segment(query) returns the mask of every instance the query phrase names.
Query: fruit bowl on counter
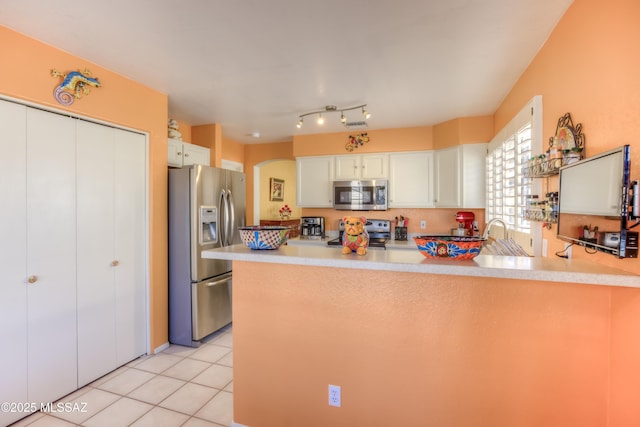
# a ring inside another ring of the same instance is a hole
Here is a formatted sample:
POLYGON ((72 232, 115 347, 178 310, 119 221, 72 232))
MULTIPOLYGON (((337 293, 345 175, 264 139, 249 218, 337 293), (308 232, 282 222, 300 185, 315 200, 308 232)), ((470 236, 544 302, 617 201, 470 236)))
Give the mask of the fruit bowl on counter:
POLYGON ((252 250, 272 250, 278 248, 287 241, 290 231, 290 227, 280 226, 246 226, 238 228, 242 242, 252 250))
POLYGON ((486 239, 482 237, 469 236, 433 235, 415 236, 414 239, 419 251, 427 258, 439 259, 470 260, 479 254, 486 239))

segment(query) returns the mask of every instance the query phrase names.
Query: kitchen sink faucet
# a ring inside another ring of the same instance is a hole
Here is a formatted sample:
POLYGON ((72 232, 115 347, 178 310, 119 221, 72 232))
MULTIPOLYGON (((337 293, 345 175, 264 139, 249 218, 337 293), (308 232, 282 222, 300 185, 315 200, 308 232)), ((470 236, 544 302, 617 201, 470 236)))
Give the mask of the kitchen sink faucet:
POLYGON ((504 239, 507 240, 508 238, 508 229, 506 223, 502 220, 498 218, 492 218, 486 225, 484 232, 482 236, 483 239, 487 239, 489 237, 491 228, 495 223, 499 223, 503 226, 504 232, 504 239))

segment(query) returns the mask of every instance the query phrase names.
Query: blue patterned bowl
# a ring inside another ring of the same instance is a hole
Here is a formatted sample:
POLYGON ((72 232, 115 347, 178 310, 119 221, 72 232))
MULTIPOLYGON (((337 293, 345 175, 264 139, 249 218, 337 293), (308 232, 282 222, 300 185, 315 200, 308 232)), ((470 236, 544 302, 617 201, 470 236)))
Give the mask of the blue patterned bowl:
POLYGON ((485 239, 480 237, 462 236, 434 235, 420 236, 413 237, 416 243, 419 251, 427 258, 444 259, 467 260, 472 259, 479 254, 485 239))
POLYGON ((289 236, 290 228, 282 226, 248 226, 244 227, 239 227, 240 236, 243 243, 253 250, 269 250, 276 249, 280 246, 285 243, 289 236))

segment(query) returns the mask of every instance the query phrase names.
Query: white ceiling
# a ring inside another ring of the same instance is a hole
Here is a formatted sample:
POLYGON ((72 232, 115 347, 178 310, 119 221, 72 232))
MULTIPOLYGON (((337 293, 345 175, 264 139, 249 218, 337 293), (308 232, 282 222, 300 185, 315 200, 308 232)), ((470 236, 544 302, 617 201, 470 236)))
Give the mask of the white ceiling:
MULTIPOLYGON (((366 104, 372 115, 368 122, 368 129, 433 125, 458 117, 492 114, 533 58, 573 0, 323 0, 86 0, 71 3, 37 0, 0 0, 0 24, 93 62, 168 95, 170 117, 195 125, 219 123, 225 136, 246 143, 285 141, 297 134, 345 131, 337 114, 330 115, 321 128, 309 116, 300 130, 295 127, 299 115, 333 105, 342 108, 366 104)), ((362 120, 359 110, 346 113, 348 121, 362 120)))

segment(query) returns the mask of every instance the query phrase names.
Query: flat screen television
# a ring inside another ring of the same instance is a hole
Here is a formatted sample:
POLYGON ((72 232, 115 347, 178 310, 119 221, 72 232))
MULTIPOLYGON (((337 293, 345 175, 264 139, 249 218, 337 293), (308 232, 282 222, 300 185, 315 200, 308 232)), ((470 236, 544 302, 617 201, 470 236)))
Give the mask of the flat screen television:
POLYGON ((559 173, 559 197, 557 237, 562 240, 585 247, 585 249, 609 253, 621 258, 630 257, 637 257, 637 233, 628 231, 627 224, 629 213, 630 167, 630 148, 628 144, 560 168, 559 173))

